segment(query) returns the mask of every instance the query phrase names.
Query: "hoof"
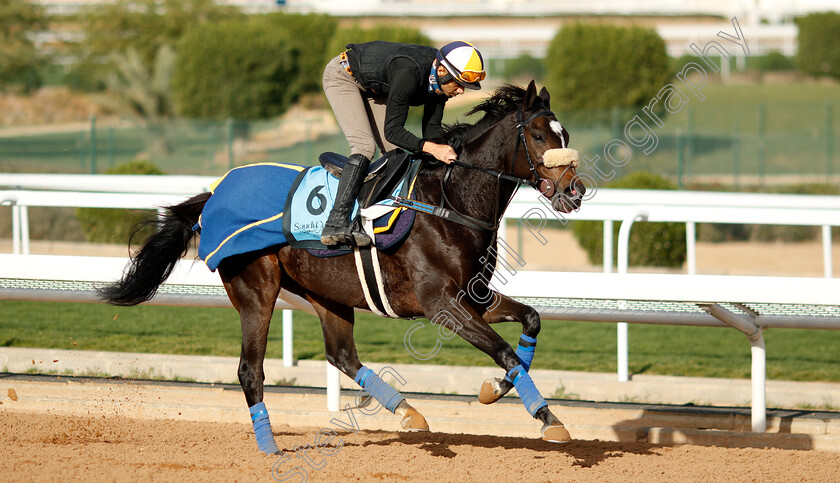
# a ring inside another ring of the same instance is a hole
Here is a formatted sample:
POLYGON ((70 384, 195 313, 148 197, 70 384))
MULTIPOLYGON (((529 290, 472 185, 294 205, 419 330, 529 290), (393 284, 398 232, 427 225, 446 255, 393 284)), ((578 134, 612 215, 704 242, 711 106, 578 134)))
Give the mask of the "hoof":
POLYGON ((429 431, 429 427, 424 417, 414 408, 409 408, 405 413, 401 423, 403 429, 411 431, 429 431))
POLYGON ((550 426, 546 424, 541 428, 542 440, 555 443, 566 443, 572 440, 569 433, 562 424, 550 426))
POLYGON ((482 385, 479 395, 479 401, 484 404, 490 404, 494 403, 503 397, 505 393, 500 386, 501 378, 487 378, 482 385))

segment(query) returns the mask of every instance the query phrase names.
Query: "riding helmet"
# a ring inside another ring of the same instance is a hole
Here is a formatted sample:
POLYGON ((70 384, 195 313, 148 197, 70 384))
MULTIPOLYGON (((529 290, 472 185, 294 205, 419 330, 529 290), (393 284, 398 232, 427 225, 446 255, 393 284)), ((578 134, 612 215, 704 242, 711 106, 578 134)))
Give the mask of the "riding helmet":
POLYGON ((441 84, 454 80, 460 85, 466 89, 476 90, 480 89, 480 81, 486 77, 483 58, 479 51, 470 43, 463 41, 454 41, 443 46, 437 53, 437 59, 439 63, 445 67, 448 72, 447 75, 439 79, 441 84))

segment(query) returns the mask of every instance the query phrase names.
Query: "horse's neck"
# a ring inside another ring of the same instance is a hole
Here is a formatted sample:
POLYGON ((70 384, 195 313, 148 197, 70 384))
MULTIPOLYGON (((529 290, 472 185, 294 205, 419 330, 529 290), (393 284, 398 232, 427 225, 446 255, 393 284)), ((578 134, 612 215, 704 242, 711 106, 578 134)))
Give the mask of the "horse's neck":
MULTIPOLYGON (((503 214, 516 186, 509 181, 501 180, 480 170, 460 169, 457 176, 452 175, 446 186, 446 196, 455 209, 475 218, 495 224, 503 214)), ((463 162, 499 172, 504 172, 513 153, 510 135, 506 136, 497 131, 505 129, 501 127, 490 131, 465 146, 460 158, 463 162)))

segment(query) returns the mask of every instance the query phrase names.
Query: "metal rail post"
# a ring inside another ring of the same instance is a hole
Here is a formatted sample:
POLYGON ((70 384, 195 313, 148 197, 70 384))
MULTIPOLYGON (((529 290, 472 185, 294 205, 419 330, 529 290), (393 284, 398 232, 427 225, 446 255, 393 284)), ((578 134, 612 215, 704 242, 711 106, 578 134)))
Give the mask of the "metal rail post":
MULTIPOLYGON (((629 216, 622 221, 619 231, 618 238, 618 247, 617 274, 626 274, 628 270, 629 258, 629 241, 630 229, 635 221, 646 221, 649 215, 646 211, 639 211, 634 214, 629 216)), ((629 381, 629 335, 628 324, 620 321, 617 325, 617 363, 618 381, 625 382, 629 381)))
POLYGON ((328 411, 333 412, 340 412, 340 371, 330 363, 327 360, 326 364, 327 388, 327 397, 328 411))
POLYGON ((718 319, 745 334, 750 341, 751 349, 751 389, 752 393, 751 410, 751 424, 753 432, 766 432, 766 353, 762 327, 758 327, 747 315, 736 314, 722 307, 718 304, 697 304, 718 319))
POLYGON ((686 262, 687 266, 687 274, 693 275, 697 273, 696 262, 696 222, 686 222, 686 242, 687 258, 686 262))
POLYGON ((90 153, 91 169, 91 174, 97 174, 97 150, 96 127, 96 116, 92 115, 90 121, 90 129, 91 149, 90 153))
POLYGON ((823 259, 824 263, 824 278, 832 278, 833 276, 832 240, 831 225, 823 225, 822 228, 823 259))
POLYGON ((30 235, 28 215, 28 206, 24 205, 15 205, 20 211, 19 219, 20 223, 20 242, 21 252, 26 255, 30 254, 30 235))
POLYGON ((826 118, 825 122, 826 126, 826 174, 829 179, 833 176, 833 130, 834 132, 833 124, 833 103, 829 102, 826 106, 826 118))
POLYGON ((611 273, 613 264, 613 220, 604 220, 603 225, 604 230, 603 245, 603 273, 611 273))
POLYGON ((12 220, 13 254, 21 254, 21 221, 20 206, 16 203, 12 203, 12 220))
POLYGON ((293 311, 285 308, 282 312, 282 317, 283 363, 284 367, 293 367, 293 311))

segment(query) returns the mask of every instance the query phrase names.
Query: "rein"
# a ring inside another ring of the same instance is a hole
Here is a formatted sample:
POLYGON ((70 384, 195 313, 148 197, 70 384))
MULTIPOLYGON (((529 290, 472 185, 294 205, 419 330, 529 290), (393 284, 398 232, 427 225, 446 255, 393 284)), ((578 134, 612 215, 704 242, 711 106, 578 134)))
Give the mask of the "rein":
POLYGON ((399 197, 393 198, 398 205, 436 216, 473 228, 491 231, 496 235, 500 222, 498 203, 495 204, 492 223, 458 212, 449 200, 446 194, 446 185, 451 177, 453 165, 482 172, 496 178, 496 195, 494 199, 498 200, 501 190, 501 180, 513 181, 517 186, 511 196, 511 200, 519 185, 526 184, 538 190, 540 179, 533 161, 527 147, 525 136, 525 126, 539 117, 555 115, 551 110, 540 111, 523 120, 523 110, 521 106, 517 111, 517 122, 516 126, 518 133, 511 172, 514 172, 519 153, 520 145, 524 148, 528 164, 532 175, 530 179, 519 177, 456 160, 446 166, 446 170, 441 180, 441 191, 442 199, 439 206, 432 205, 399 197))
MULTIPOLYGON (((538 188, 539 176, 536 170, 536 166, 531 157, 526 144, 524 129, 526 125, 537 118, 545 116, 554 116, 553 112, 549 110, 542 111, 535 114, 524 120, 522 118, 523 112, 520 107, 517 112, 517 123, 518 135, 514 155, 514 165, 511 171, 515 170, 515 165, 518 159, 519 145, 524 147, 528 164, 532 174, 532 179, 528 179, 515 176, 463 162, 459 160, 455 160, 452 164, 466 168, 482 172, 497 178, 515 182, 519 185, 526 184, 536 189, 538 188)), ((447 170, 451 171, 451 164, 447 170)))

